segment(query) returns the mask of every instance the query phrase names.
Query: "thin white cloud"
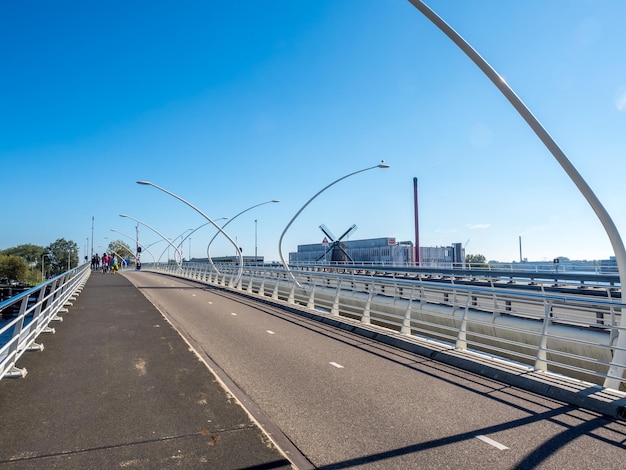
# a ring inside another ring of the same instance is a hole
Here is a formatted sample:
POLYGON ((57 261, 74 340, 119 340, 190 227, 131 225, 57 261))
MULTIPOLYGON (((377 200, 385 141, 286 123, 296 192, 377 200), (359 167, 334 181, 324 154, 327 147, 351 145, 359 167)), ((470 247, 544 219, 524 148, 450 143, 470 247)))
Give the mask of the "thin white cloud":
POLYGON ((467 227, 473 230, 474 229, 485 229, 490 227, 490 224, 468 224, 467 227))
POLYGON ((618 97, 617 104, 617 108, 619 111, 623 111, 626 110, 626 91, 625 89, 619 98, 618 97))

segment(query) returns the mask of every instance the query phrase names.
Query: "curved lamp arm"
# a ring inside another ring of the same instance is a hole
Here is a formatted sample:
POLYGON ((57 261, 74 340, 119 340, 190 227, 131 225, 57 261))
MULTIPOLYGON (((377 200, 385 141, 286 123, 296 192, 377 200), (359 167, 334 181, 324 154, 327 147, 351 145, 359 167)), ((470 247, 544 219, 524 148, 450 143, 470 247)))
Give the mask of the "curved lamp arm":
MULTIPOLYGON (((239 216, 246 212, 259 206, 271 203, 279 203, 279 200, 270 200, 265 202, 254 205, 240 212, 231 218, 226 222, 222 226, 222 228, 226 227, 227 225, 239 216)), ((210 246, 215 239, 219 234, 219 232, 217 232, 210 241, 207 246, 207 255, 209 262, 214 269, 219 273, 219 271, 212 261, 210 253, 210 246)))
POLYGON ((172 244, 170 240, 168 239, 162 234, 157 230, 149 225, 130 216, 123 214, 121 214, 118 216, 128 218, 135 221, 136 222, 143 225, 153 231, 169 244, 169 245, 173 247, 176 252, 179 256, 179 260, 178 264, 180 268, 182 261, 182 255, 178 250, 176 246, 172 244))
MULTIPOLYGON (((412 4, 462 50, 492 82, 508 100, 527 123, 555 158, 585 198, 599 219, 607 234, 615 254, 622 289, 626 284, 626 251, 620 235, 611 217, 583 178, 561 149, 537 119, 507 83, 475 49, 459 34, 440 17, 420 0, 409 0, 412 4)), ((608 377, 605 381, 605 387, 618 389, 626 366, 626 316, 622 315, 620 326, 621 330, 619 334, 613 360, 609 369, 608 377)))
POLYGON ((214 221, 198 208, 189 202, 177 195, 153 183, 146 181, 137 181, 137 184, 151 186, 164 192, 184 203, 193 209, 201 215, 210 223, 216 228, 232 243, 236 250, 239 256, 239 270, 233 285, 237 285, 238 284, 243 272, 243 256, 241 251, 234 240, 217 224, 214 221))
MULTIPOLYGON (((190 230, 192 231, 180 240, 179 246, 183 247, 182 246, 185 240, 187 240, 194 233, 201 228, 209 224, 211 222, 207 222, 194 229, 188 229, 187 231, 183 232, 183 234, 190 230)), ((219 220, 228 219, 228 217, 223 217, 219 219, 215 219, 215 220, 219 220)), ((189 253, 189 257, 191 260, 191 253, 189 253)))
POLYGON ((148 252, 153 258, 153 262, 156 263, 156 258, 152 252, 153 251, 150 251, 148 247, 138 244, 136 239, 127 234, 124 233, 116 229, 111 229, 111 231, 118 233, 134 241, 140 246, 148 252))
POLYGON ((282 252, 282 242, 285 234, 289 228, 302 211, 318 196, 327 189, 339 182, 349 177, 362 172, 377 168, 389 168, 389 165, 384 163, 384 161, 379 164, 374 166, 359 170, 346 175, 334 181, 323 188, 319 191, 304 204, 289 222, 281 234, 278 247, 280 259, 284 267, 288 272, 295 283, 300 287, 301 287, 300 283, 295 278, 288 265, 285 261, 282 252))

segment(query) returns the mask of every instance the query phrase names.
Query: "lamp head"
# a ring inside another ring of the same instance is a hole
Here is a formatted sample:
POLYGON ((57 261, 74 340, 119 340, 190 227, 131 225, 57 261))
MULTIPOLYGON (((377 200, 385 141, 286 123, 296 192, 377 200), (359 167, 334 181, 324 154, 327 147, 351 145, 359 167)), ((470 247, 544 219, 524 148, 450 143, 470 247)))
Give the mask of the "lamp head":
POLYGON ((148 181, 138 181, 135 183, 142 185, 152 185, 152 183, 148 181))
POLYGON ((128 216, 124 214, 121 214, 118 216, 123 217, 128 217, 128 216))
POLYGON ((380 164, 376 166, 379 168, 388 168, 391 166, 387 164, 386 164, 383 159, 380 164))
POLYGON ((272 203, 278 203, 281 201, 279 200, 271 200, 272 203))

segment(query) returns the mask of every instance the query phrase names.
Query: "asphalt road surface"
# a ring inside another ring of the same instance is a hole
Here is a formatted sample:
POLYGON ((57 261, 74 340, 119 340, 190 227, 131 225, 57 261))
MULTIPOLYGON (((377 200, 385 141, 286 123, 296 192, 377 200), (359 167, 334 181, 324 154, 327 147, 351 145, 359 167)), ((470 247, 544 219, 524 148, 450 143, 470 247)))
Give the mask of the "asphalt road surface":
POLYGON ((399 468, 564 469, 623 469, 626 461, 626 424, 556 401, 529 393, 368 339, 236 294, 188 281, 146 272, 128 272, 127 276, 154 305, 169 319, 200 355, 223 374, 251 412, 281 447, 294 446, 287 450, 299 467, 330 469, 350 468, 383 469, 399 468))

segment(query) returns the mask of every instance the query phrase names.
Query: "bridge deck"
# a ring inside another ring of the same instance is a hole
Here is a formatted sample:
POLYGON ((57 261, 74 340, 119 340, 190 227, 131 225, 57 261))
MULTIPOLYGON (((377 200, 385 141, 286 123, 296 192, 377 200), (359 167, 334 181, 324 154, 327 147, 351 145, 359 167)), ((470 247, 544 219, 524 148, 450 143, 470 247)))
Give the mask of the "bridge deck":
POLYGON ((60 468, 69 469, 104 468, 290 468, 289 462, 268 440, 247 414, 226 392, 213 375, 151 303, 122 275, 93 273, 81 295, 63 316, 65 321, 56 325, 56 334, 38 338, 46 347, 42 353, 26 353, 18 366, 27 368, 29 374, 23 379, 5 379, 0 384, 0 467, 5 468, 60 468))

